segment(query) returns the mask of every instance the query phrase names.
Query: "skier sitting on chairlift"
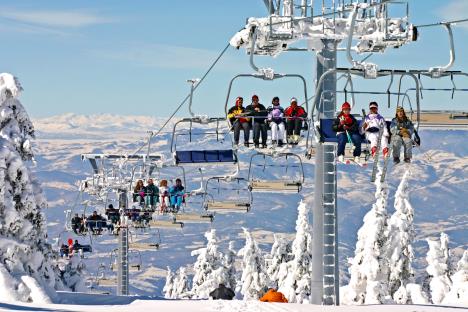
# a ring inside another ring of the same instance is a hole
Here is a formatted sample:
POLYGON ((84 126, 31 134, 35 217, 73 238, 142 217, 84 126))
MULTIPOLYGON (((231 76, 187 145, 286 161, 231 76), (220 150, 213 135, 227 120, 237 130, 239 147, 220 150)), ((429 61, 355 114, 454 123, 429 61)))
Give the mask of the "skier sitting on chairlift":
POLYGON ((169 191, 170 195, 171 206, 175 209, 176 212, 178 212, 183 202, 185 193, 184 191, 184 187, 180 178, 176 178, 176 184, 170 187, 169 191))
POLYGON ((403 107, 397 107, 395 119, 394 117, 391 123, 390 130, 393 137, 392 141, 393 155, 393 160, 395 164, 400 163, 400 151, 403 144, 404 150, 404 160, 407 164, 411 162, 412 154, 412 147, 413 143, 412 136, 414 132, 414 126, 412 122, 408 119, 406 115, 403 107))
POLYGON ((359 130, 358 123, 354 116, 350 113, 351 107, 349 103, 345 102, 342 106, 340 113, 334 121, 332 126, 334 131, 337 133, 338 143, 338 147, 337 154, 339 162, 344 162, 345 147, 347 142, 351 141, 354 146, 353 156, 356 163, 360 163, 361 145, 361 136, 359 130))
POLYGON ((75 216, 72 218, 71 223, 72 229, 75 234, 82 234, 84 231, 83 218, 79 217, 78 213, 75 213, 75 216))
POLYGON ((168 181, 164 179, 160 181, 159 192, 160 212, 163 213, 167 211, 167 209, 170 205, 170 201, 168 189, 168 181))
POLYGON ((159 191, 158 187, 154 184, 153 179, 149 178, 147 182, 147 186, 145 188, 145 203, 146 207, 150 207, 152 211, 154 208, 159 202, 159 191))
POLYGON ((365 133, 366 139, 370 140, 372 158, 374 156, 377 150, 379 134, 382 130, 381 144, 381 148, 383 153, 383 157, 387 157, 389 149, 388 148, 388 142, 389 134, 386 122, 383 116, 378 113, 378 104, 375 102, 371 102, 369 105, 370 112, 365 118, 362 125, 362 128, 365 133))
POLYGON ((272 141, 272 145, 276 145, 276 143, 279 147, 283 146, 283 142, 285 134, 284 113, 284 109, 280 105, 280 101, 279 97, 274 97, 272 101, 272 105, 268 109, 268 120, 270 124, 272 141))
POLYGON ((134 189, 133 196, 133 202, 139 202, 142 206, 144 203, 145 193, 145 189, 144 184, 142 180, 138 180, 136 185, 134 189))
POLYGON ((114 208, 113 204, 109 204, 107 209, 105 213, 109 220, 112 224, 116 224, 119 222, 120 218, 120 214, 118 209, 114 208))
POLYGON ((294 96, 290 101, 290 106, 285 110, 285 114, 287 121, 287 137, 288 143, 297 145, 300 138, 300 135, 304 120, 307 116, 307 114, 303 107, 299 106, 297 100, 294 96))
POLYGON ((228 112, 227 118, 229 119, 231 125, 234 132, 234 144, 237 145, 239 144, 240 132, 242 128, 244 135, 244 144, 247 148, 249 146, 250 128, 250 119, 244 117, 246 112, 243 106, 243 97, 237 97, 235 106, 231 107, 228 112))
POLYGON ((64 256, 68 257, 69 255, 69 247, 65 244, 62 243, 62 244, 60 248, 60 255, 63 259, 64 256))
POLYGON ((97 235, 101 235, 103 227, 106 227, 107 225, 106 219, 102 217, 103 216, 97 214, 97 211, 93 211, 93 214, 86 219, 87 226, 93 234, 97 235))
POLYGON ((256 148, 260 148, 260 136, 262 143, 262 148, 267 148, 268 126, 266 123, 266 120, 268 116, 268 113, 264 105, 261 104, 257 95, 252 95, 252 104, 246 107, 246 111, 249 116, 253 116, 252 121, 253 127, 253 140, 256 148))

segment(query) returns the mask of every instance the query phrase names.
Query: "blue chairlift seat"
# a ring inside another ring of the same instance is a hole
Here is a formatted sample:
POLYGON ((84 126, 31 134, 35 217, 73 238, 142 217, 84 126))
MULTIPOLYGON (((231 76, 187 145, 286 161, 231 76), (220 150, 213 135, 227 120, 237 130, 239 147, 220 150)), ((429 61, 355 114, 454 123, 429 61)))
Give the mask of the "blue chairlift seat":
MULTIPOLYGON (((334 132, 332 127, 333 125, 334 119, 321 119, 320 122, 320 129, 321 141, 324 142, 333 142, 338 143, 338 139, 335 130, 334 132)), ((362 134, 361 137, 363 143, 367 142, 367 141, 364 134, 362 134)), ((387 125, 387 129, 390 130, 390 127, 391 121, 386 121, 387 125)), ((362 121, 358 119, 357 121, 359 125, 362 121)))
POLYGON ((237 157, 233 150, 229 149, 230 150, 223 150, 187 151, 176 151, 175 156, 176 164, 183 164, 206 163, 237 163, 237 157))

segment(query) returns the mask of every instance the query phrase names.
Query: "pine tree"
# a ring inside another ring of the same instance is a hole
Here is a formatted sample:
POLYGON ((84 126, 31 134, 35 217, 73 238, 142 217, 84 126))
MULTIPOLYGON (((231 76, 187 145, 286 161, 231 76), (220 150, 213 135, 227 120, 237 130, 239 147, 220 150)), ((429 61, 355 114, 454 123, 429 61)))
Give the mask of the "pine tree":
POLYGON ((293 258, 292 255, 291 245, 283 238, 276 234, 274 234, 274 242, 271 249, 268 267, 267 272, 271 282, 271 286, 278 290, 279 282, 283 280, 287 277, 287 266, 281 264, 285 264, 293 258), (286 272, 283 272, 284 268, 286 272))
POLYGON ((395 202, 394 206, 396 211, 390 218, 388 226, 388 238, 387 247, 389 263, 389 291, 392 296, 401 286, 405 288, 407 284, 412 282, 414 274, 412 267, 412 263, 414 256, 412 246, 415 237, 414 224, 413 226, 414 211, 409 201, 408 190, 408 181, 410 177, 410 172, 406 171, 395 194, 395 202))
POLYGON ((167 272, 165 285, 163 289, 164 297, 167 299, 171 299, 173 298, 174 282, 175 276, 169 266, 167 268, 167 272))
POLYGON ((227 277, 227 282, 225 286, 230 288, 235 291, 237 284, 237 274, 235 266, 235 262, 237 257, 237 253, 234 248, 234 241, 230 241, 228 251, 225 257, 224 265, 226 269, 227 277))
POLYGON ((239 251, 238 255, 242 257, 242 275, 240 283, 240 292, 243 296, 243 300, 258 300, 268 285, 269 281, 266 272, 264 257, 256 242, 249 231, 243 228, 246 241, 244 247, 239 251))
POLYGON ((63 269, 61 269, 62 273, 62 280, 65 287, 74 292, 86 292, 86 287, 85 283, 83 279, 84 274, 85 266, 78 255, 72 256, 63 269))
POLYGON ((293 258, 287 265, 288 273, 285 279, 279 282, 279 290, 285 295, 289 302, 306 303, 310 302, 311 289, 312 253, 312 241, 311 230, 309 220, 309 210, 307 206, 304 202, 301 202, 298 207, 298 217, 296 223, 296 236, 292 245, 292 252, 293 258))
POLYGON ((185 267, 181 267, 177 272, 175 277, 174 280, 172 297, 175 299, 181 299, 188 298, 190 297, 189 292, 190 291, 189 287, 189 283, 185 267))
POLYGON ((440 239, 426 239, 429 245, 429 249, 426 258, 428 265, 426 269, 430 279, 429 283, 431 299, 434 304, 440 304, 443 300, 445 296, 450 290, 452 284, 449 276, 450 272, 449 261, 449 252, 448 243, 449 239, 447 234, 441 232, 440 239))
POLYGON ((451 279, 453 284, 450 291, 444 299, 443 302, 445 304, 464 305, 468 305, 468 250, 465 250, 463 255, 457 264, 457 271, 452 275, 451 279))
POLYGON ((386 183, 380 183, 381 167, 375 183, 376 187, 376 201, 373 205, 372 209, 365 215, 363 226, 359 229, 354 258, 350 260, 351 265, 349 269, 350 275, 350 281, 348 285, 343 288, 343 304, 376 304, 383 303, 388 295, 388 266, 385 247, 387 240, 386 232, 388 218, 387 211, 388 187, 386 183))
POLYGON ((204 234, 207 240, 207 247, 199 249, 192 252, 192 256, 197 256, 197 259, 194 265, 194 274, 191 293, 195 298, 202 299, 209 298, 209 293, 219 286, 220 283, 227 284, 227 275, 225 266, 223 264, 223 254, 218 251, 218 244, 216 236, 216 232, 214 229, 204 234))
POLYGON ((23 106, 17 98, 22 90, 21 86, 15 77, 5 73, 0 75, 0 239, 2 243, 0 247, 0 271, 3 279, 7 279, 11 298, 3 298, 3 294, 0 294, 0 301, 14 299, 22 301, 49 301, 51 296, 55 296, 54 288, 56 284, 56 269, 51 260, 56 256, 46 241, 45 218, 42 211, 46 206, 45 198, 39 184, 27 166, 27 161, 31 160, 33 156, 30 140, 34 138, 34 128, 23 106))

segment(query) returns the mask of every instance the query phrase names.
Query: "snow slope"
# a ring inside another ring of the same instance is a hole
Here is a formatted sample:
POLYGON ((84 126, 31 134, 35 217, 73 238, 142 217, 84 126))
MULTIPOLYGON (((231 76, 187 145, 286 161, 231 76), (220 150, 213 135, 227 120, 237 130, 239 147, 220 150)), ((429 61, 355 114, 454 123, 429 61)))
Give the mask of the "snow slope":
MULTIPOLYGON (((130 152, 139 146, 149 129, 157 129, 161 124, 161 120, 146 117, 101 115, 93 116, 63 115, 50 118, 34 120, 38 138, 35 148, 37 159, 36 172, 43 183, 49 203, 47 212, 49 239, 59 238, 64 240, 75 235, 63 232, 65 215, 63 211, 71 207, 77 195, 76 182, 90 172, 88 163, 81 163, 80 154, 94 152, 130 152)), ((438 236, 442 230, 450 235, 453 254, 461 256, 462 250, 468 248, 468 219, 466 198, 468 194, 468 146, 459 143, 464 141, 468 132, 463 130, 421 130, 423 148, 416 151, 410 188, 412 192, 410 198, 415 211, 416 245, 415 243, 416 261, 415 265, 417 276, 421 276, 426 264, 424 258, 427 249, 426 238, 438 236)), ((238 250, 243 244, 242 226, 248 228, 265 252, 269 252, 273 239, 273 233, 281 233, 292 241, 297 214, 297 204, 303 198, 308 205, 313 203, 314 159, 305 162, 306 184, 301 194, 254 194, 254 203, 251 212, 244 214, 218 215, 211 227, 215 228, 223 250, 227 250, 228 243, 232 240, 238 250)), ((131 294, 161 296, 167 265, 175 270, 180 266, 194 263, 196 259, 189 254, 206 243, 203 235, 211 226, 204 224, 189 224, 182 230, 161 230, 162 250, 142 252, 143 270, 131 275, 131 294)), ((362 219, 374 201, 374 187, 369 181, 371 168, 364 169, 356 166, 339 165, 339 205, 341 284, 348 284, 347 258, 353 255, 358 229, 362 224, 362 219)), ((94 252, 87 256, 86 262, 89 275, 94 275, 100 263, 109 264, 109 252, 117 245, 113 236, 104 235, 93 239, 94 252)), ((389 168, 388 180, 391 187, 389 207, 393 207, 393 195, 405 168, 389 168)), ((165 132, 153 142, 154 151, 162 152, 169 158, 170 132, 165 132)), ((189 189, 197 188, 200 177, 196 168, 187 168, 187 181, 189 189)), ((240 153, 242 176, 247 176, 248 164, 252 151, 243 149, 240 153)), ((226 174, 233 170, 215 166, 204 171, 206 176, 226 174)), ((137 238, 148 242, 155 233, 138 232, 137 238)), ((279 177, 284 174, 280 169, 274 168, 263 174, 279 177)), ((77 237, 84 243, 89 242, 89 238, 77 237)), ((303 155, 303 147, 293 149, 303 155)), ((239 307, 247 304, 238 302, 239 307)), ((204 146, 210 142, 201 142, 204 146)), ((217 303, 209 303, 214 307, 217 303)))

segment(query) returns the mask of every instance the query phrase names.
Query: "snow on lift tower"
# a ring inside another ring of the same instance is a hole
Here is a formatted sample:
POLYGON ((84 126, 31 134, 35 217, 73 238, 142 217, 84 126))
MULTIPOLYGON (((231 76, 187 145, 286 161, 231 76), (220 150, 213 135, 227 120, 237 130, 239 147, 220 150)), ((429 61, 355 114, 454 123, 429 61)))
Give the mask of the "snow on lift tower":
MULTIPOLYGON (((315 51, 317 55, 316 77, 320 78, 316 86, 317 90, 315 94, 322 104, 317 110, 318 118, 333 118, 336 110, 336 72, 323 76, 328 70, 336 70, 337 51, 346 51, 347 58, 353 69, 362 73, 365 78, 376 78, 378 74, 378 65, 353 59, 351 52, 364 53, 384 52, 389 48, 397 48, 417 39, 417 30, 409 21, 408 15, 409 8, 407 2, 392 2, 388 0, 357 1, 335 0, 322 0, 318 15, 312 1, 309 5, 306 0, 301 0, 299 6, 292 0, 264 0, 268 15, 260 18, 250 17, 245 28, 233 36, 230 42, 233 47, 246 49, 253 59, 253 55, 276 56, 283 52, 292 51, 315 51), (405 17, 389 17, 389 6, 403 5, 406 10, 405 17), (306 47, 294 47, 294 44, 302 40, 306 40, 306 47), (353 41, 358 42, 352 47, 353 41), (300 13, 296 14, 296 8, 300 13), (345 42, 345 46, 339 45, 345 42)), ((339 305, 339 275, 338 260, 337 199, 336 192, 337 186, 335 157, 336 153, 336 143, 318 143, 316 154, 314 208, 314 235, 312 275, 312 304, 339 305)), ((258 69, 261 74, 266 69, 258 69)))
POLYGON ((226 126, 223 130, 220 125, 226 119, 222 117, 211 117, 203 115, 197 115, 193 113, 192 108, 193 93, 196 85, 199 81, 198 79, 192 79, 187 81, 191 84, 191 88, 189 106, 190 117, 184 118, 176 122, 173 127, 171 143, 171 152, 174 157, 174 161, 176 165, 198 165, 202 164, 207 165, 221 165, 231 163, 238 166, 237 154, 233 148, 233 143, 230 135, 230 131, 226 126), (180 144, 178 146, 178 139, 183 137, 188 139, 183 145, 190 148, 181 149, 180 144), (201 127, 206 126, 210 124, 216 124, 215 131, 201 127), (189 124, 188 131, 177 129, 183 124, 189 124), (198 132, 195 132, 193 126, 198 125, 198 132), (213 136, 217 141, 213 142, 213 139, 206 139, 213 136), (201 136, 203 139, 196 139, 197 136, 201 136), (224 148, 217 148, 220 144, 224 148), (212 148, 215 143, 216 148, 212 148))

